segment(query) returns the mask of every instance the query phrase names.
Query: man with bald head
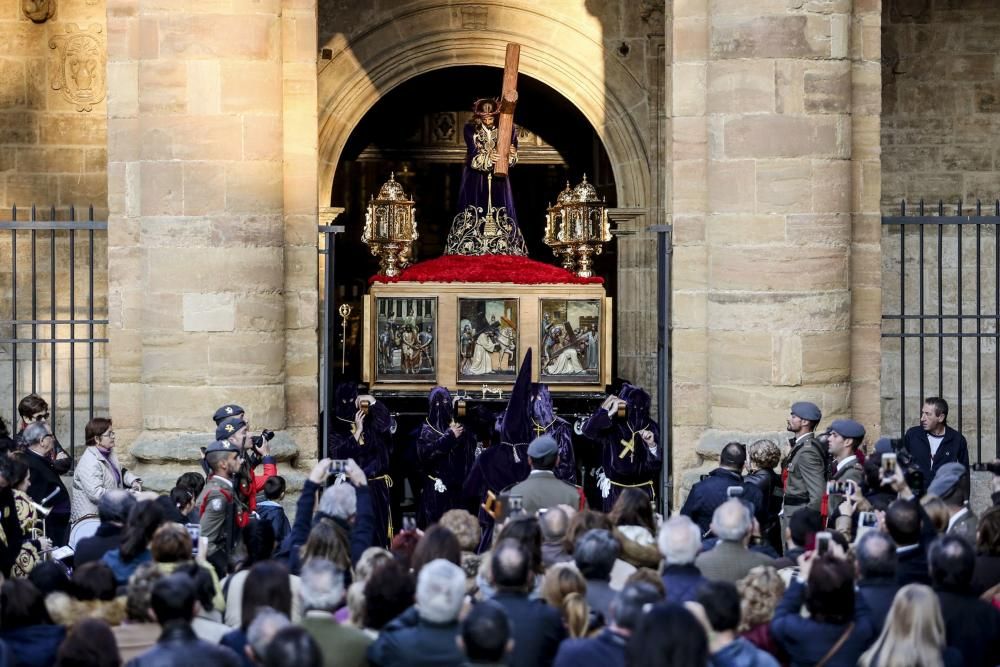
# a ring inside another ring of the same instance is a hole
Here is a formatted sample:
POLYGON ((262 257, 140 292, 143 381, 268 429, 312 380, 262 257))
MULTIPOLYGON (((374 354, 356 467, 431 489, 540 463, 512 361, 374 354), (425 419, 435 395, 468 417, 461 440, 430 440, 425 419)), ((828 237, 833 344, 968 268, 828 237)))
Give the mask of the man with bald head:
POLYGON ((734 583, 743 577, 755 566, 770 564, 773 559, 761 553, 751 551, 748 547, 752 531, 752 516, 748 507, 737 499, 730 499, 715 509, 711 523, 711 531, 720 538, 714 548, 699 555, 695 561, 696 566, 707 579, 715 581, 728 581, 734 583))
POLYGON ((872 619, 880 633, 896 594, 900 587, 896 580, 896 571, 898 562, 895 545, 886 533, 872 530, 865 533, 858 541, 855 549, 856 565, 858 577, 858 589, 872 611, 872 619))
POLYGON ((569 525, 569 517, 563 509, 556 507, 547 510, 539 515, 539 524, 542 537, 542 557, 543 565, 546 569, 557 563, 572 561, 573 557, 565 550, 564 539, 569 525))

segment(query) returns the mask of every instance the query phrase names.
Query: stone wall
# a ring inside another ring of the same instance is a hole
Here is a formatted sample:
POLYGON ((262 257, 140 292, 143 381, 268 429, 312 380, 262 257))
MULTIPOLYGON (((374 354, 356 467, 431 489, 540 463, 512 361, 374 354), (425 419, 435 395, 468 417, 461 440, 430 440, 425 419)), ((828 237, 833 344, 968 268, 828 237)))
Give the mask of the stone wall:
MULTIPOLYGON (((98 218, 106 215, 106 29, 104 0, 47 0, 35 3, 24 0, 1 0, 0 5, 0 179, 0 205, 5 209, 13 205, 96 205, 98 218), (34 15, 38 23, 27 17, 21 5, 49 7, 49 11, 34 15)), ((1 214, 9 218, 9 210, 1 214)))
MULTIPOLYGON (((104 0, 0 0, 0 220, 10 220, 12 206, 19 205, 18 219, 29 219, 31 204, 38 204, 38 219, 50 220, 53 205, 59 220, 69 219, 68 206, 77 206, 77 218, 86 218, 88 205, 93 205, 96 220, 107 219, 107 80, 105 71, 107 34, 104 0)), ((18 346, 17 391, 13 390, 12 346, 5 344, 0 352, 0 415, 9 420, 13 417, 13 401, 30 391, 32 386, 56 407, 56 431, 62 443, 70 443, 69 398, 71 393, 69 345, 18 346), (39 361, 34 384, 31 378, 31 357, 39 361), (49 369, 56 364, 55 401, 49 369)), ((18 231, 17 318, 31 319, 33 305, 39 319, 51 319, 55 300, 55 319, 69 320, 69 241, 67 232, 56 233, 55 295, 52 290, 48 231, 38 235, 34 289, 32 285, 31 232, 18 231)), ((80 233, 76 239, 76 318, 88 317, 90 294, 87 268, 90 262, 90 238, 80 233)), ((11 233, 3 232, 0 241, 0 319, 11 319, 14 294, 11 255, 11 233)), ((77 402, 74 429, 80 438, 90 408, 86 401, 90 355, 87 346, 77 346, 75 364, 77 402)), ((95 280, 93 298, 96 317, 103 318, 107 311, 105 234, 97 232, 94 241, 95 280)), ((100 344, 95 347, 95 411, 100 414, 107 413, 106 349, 100 344)), ((36 329, 37 338, 70 338, 70 326, 60 324, 54 332, 47 326, 36 329)), ((32 327, 22 326, 17 335, 23 338, 32 338, 32 327)), ((75 336, 87 336, 88 328, 77 326, 75 336)), ((11 328, 3 327, 2 337, 11 336, 11 328)), ((96 337, 104 336, 104 327, 96 327, 96 337)))
POLYGON ((672 129, 670 204, 675 237, 674 272, 674 417, 675 463, 683 470, 715 457, 725 440, 780 432, 793 400, 813 400, 823 409, 825 421, 850 414, 878 432, 879 274, 871 269, 879 255, 879 2, 871 0, 798 2, 685 0, 673 3, 671 90, 672 129))
POLYGON ((316 97, 316 8, 310 0, 237 1, 218 4, 178 0, 155 3, 115 0, 109 4, 109 79, 115 83, 109 101, 109 286, 111 302, 111 406, 120 440, 133 443, 131 451, 165 487, 177 471, 159 464, 166 462, 188 467, 199 458, 197 447, 210 441, 211 415, 218 406, 232 401, 245 407, 253 427, 277 430, 281 456, 315 457, 316 447, 316 97))
MULTIPOLYGON (((986 0, 894 0, 883 9, 883 113, 881 135, 883 158, 882 210, 885 215, 899 215, 899 200, 909 200, 908 214, 915 214, 921 197, 929 203, 928 214, 937 212, 937 200, 944 199, 946 215, 954 214, 958 200, 964 200, 965 213, 972 213, 976 198, 984 199, 989 213, 1000 194, 1000 87, 995 76, 1000 63, 1000 6, 986 0)), ((899 338, 886 338, 883 347, 881 396, 885 434, 897 435, 917 421, 923 395, 942 395, 952 406, 949 422, 967 434, 974 457, 980 434, 984 443, 983 456, 995 456, 997 400, 996 339, 984 338, 978 347, 982 359, 977 369, 977 341, 967 336, 961 343, 953 335, 940 342, 933 338, 922 345, 915 336, 906 340, 905 367, 899 338), (962 368, 962 399, 959 403, 959 364, 962 368), (921 383, 921 347, 925 371, 921 383)), ((937 229, 925 231, 923 270, 919 265, 920 242, 917 228, 907 228, 905 270, 900 258, 900 228, 896 226, 884 229, 882 262, 884 311, 890 315, 919 313, 922 275, 924 288, 923 309, 936 314, 940 298, 943 313, 957 313, 960 280, 963 313, 994 313, 996 304, 996 236, 990 228, 981 229, 979 241, 983 260, 977 270, 975 262, 977 237, 975 228, 964 228, 960 261, 957 228, 943 230, 941 241, 943 271, 939 290, 937 229), (977 278, 982 288, 977 300, 977 278), (906 270, 901 287, 900 272, 906 270)), ((908 334, 939 331, 938 321, 933 318, 922 323, 911 319, 904 330, 908 334)), ((886 321, 886 333, 901 332, 897 321, 886 321)), ((947 333, 958 332, 957 323, 949 320, 942 329, 947 333)), ((965 320, 963 331, 976 332, 976 320, 965 320)), ((994 322, 982 321, 981 331, 995 332, 994 322)))

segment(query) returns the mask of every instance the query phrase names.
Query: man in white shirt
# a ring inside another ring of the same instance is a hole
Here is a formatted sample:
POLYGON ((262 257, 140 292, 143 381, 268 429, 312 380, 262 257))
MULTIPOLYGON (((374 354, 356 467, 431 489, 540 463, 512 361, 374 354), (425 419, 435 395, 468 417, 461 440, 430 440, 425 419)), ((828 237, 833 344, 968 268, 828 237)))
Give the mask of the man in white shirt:
POLYGON ((923 473, 928 484, 945 464, 958 463, 969 469, 969 458, 967 440, 957 431, 947 425, 948 405, 944 399, 937 397, 930 397, 924 400, 921 412, 920 425, 908 429, 904 436, 904 444, 911 454, 915 464, 923 473))

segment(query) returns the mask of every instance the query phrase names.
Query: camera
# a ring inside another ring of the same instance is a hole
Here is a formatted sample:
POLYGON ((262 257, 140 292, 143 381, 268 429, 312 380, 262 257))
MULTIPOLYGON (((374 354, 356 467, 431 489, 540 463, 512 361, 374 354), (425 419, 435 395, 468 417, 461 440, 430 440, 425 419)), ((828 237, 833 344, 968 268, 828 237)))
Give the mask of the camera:
POLYGON ((897 454, 893 453, 883 453, 881 460, 881 465, 883 473, 883 476, 892 476, 895 472, 898 460, 897 458, 897 454))
POLYGON ((415 531, 417 528, 416 521, 416 517, 415 513, 404 513, 402 519, 402 531, 415 531))
POLYGON ((744 494, 744 488, 741 486, 729 486, 726 491, 726 495, 727 499, 737 498, 741 498, 744 494))
POLYGON ((348 460, 342 459, 335 459, 331 461, 329 472, 330 475, 335 475, 346 474, 347 468, 348 460))
POLYGON ((260 447, 265 441, 269 441, 273 439, 275 435, 274 431, 264 429, 260 435, 251 437, 251 441, 254 447, 260 447))
POLYGON ((511 495, 507 497, 506 510, 506 516, 509 517, 516 516, 524 513, 523 500, 523 496, 519 495, 511 495))

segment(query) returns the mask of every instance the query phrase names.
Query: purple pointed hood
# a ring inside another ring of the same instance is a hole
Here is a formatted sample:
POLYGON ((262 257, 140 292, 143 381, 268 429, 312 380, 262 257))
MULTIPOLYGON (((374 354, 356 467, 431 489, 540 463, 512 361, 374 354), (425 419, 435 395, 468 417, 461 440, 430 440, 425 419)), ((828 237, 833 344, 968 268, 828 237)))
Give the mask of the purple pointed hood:
POLYGON ((350 381, 346 381, 337 385, 334 394, 334 402, 333 411, 335 416, 353 421, 357 409, 355 404, 358 394, 358 387, 356 382, 350 381))
POLYGON ((448 427, 452 420, 452 396, 447 388, 438 386, 432 389, 429 395, 429 405, 427 421, 433 427, 439 431, 443 431, 448 427))
POLYGON ((512 444, 527 444, 532 438, 532 432, 530 418, 532 354, 532 348, 527 349, 519 371, 500 427, 501 437, 501 442, 512 444))
POLYGON ((533 419, 541 426, 546 426, 552 422, 555 418, 553 404, 551 394, 548 386, 542 383, 532 383, 532 400, 531 411, 533 419))

